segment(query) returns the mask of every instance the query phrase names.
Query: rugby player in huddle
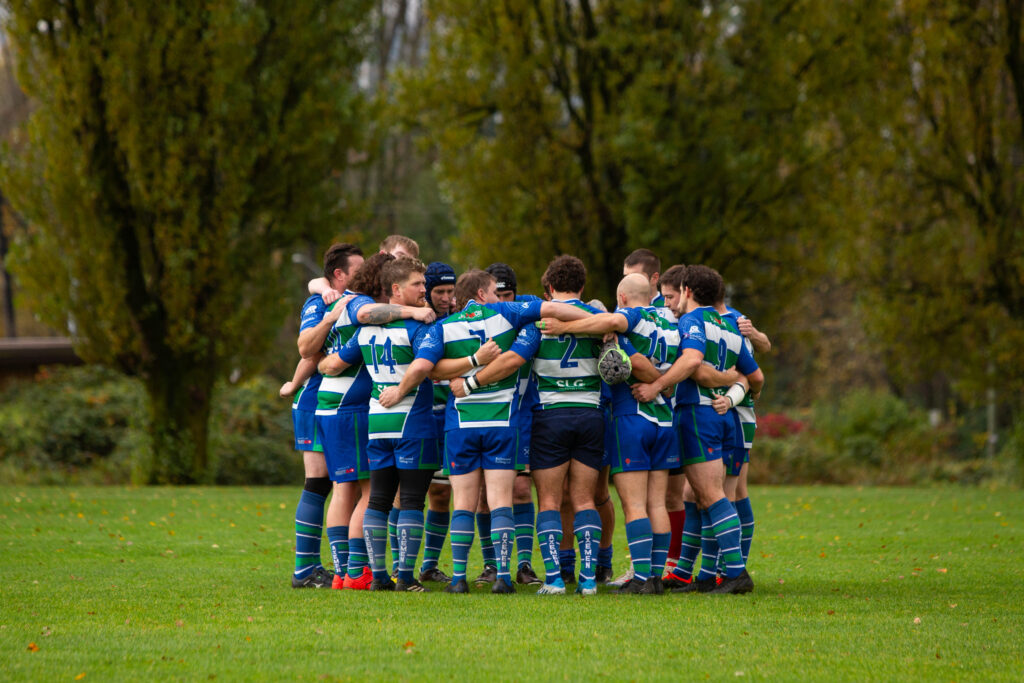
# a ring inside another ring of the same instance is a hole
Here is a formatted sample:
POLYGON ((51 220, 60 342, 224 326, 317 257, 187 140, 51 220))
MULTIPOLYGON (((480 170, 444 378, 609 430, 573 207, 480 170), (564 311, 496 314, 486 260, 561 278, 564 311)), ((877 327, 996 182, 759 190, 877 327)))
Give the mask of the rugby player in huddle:
POLYGON ((541 595, 565 593, 563 534, 577 540, 581 562, 577 594, 597 593, 599 555, 610 566, 610 535, 594 502, 608 465, 623 507, 631 567, 619 584, 619 593, 707 592, 743 594, 754 587, 746 566, 754 523, 745 482, 754 427, 753 402, 764 382, 752 352, 769 350, 771 341, 725 302, 722 279, 711 267, 674 266, 661 275, 658 256, 643 248, 627 256, 613 312, 604 313, 580 300, 586 280, 585 264, 570 255, 553 259, 543 277, 547 300, 518 295, 514 270, 501 262, 457 277, 448 264, 418 262, 418 245, 407 237, 391 236, 364 266, 357 246, 335 244, 325 257, 325 277, 309 283, 312 295, 304 307, 299 346, 303 360, 281 394, 298 394, 293 407, 297 449, 303 451, 307 478, 296 515, 296 558, 292 586, 420 592, 424 582, 441 582, 448 593, 470 593, 467 572, 475 525, 480 531, 485 569, 476 582, 496 593, 515 593, 514 584, 541 583, 531 567, 535 528, 545 568, 541 595), (337 579, 318 561, 325 501, 333 490, 326 522, 337 579), (451 578, 437 564, 450 520, 453 566, 451 578), (390 577, 385 557, 390 515, 394 530, 390 542, 398 566, 390 577), (606 377, 604 357, 626 366, 606 377), (421 544, 425 547, 418 581, 414 572, 421 544), (537 488, 538 511, 535 521, 530 479, 537 488), (563 495, 572 526, 563 530, 563 495), (697 555, 701 555, 700 572, 693 576, 697 555))

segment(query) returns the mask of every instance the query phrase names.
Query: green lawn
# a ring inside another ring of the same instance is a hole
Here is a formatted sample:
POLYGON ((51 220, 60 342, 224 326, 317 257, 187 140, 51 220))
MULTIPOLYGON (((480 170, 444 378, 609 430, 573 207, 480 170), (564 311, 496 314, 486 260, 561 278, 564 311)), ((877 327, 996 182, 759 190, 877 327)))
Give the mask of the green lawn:
MULTIPOLYGON (((1024 680, 1024 572, 1020 569, 1024 507, 1021 491, 954 488, 906 489, 813 487, 755 488, 756 530, 750 568, 757 588, 748 596, 671 595, 659 596, 534 597, 532 588, 515 596, 377 593, 290 589, 292 523, 298 487, 261 489, 0 488, 0 670, 5 680, 84 680, 165 676, 192 679, 574 679, 597 676, 619 679, 721 679, 754 678, 986 680, 1024 680)), ((624 566, 622 524, 616 532, 616 573, 624 566)), ((475 547, 470 570, 480 571, 479 551, 475 547)), ((447 543, 441 567, 450 571, 447 543)))

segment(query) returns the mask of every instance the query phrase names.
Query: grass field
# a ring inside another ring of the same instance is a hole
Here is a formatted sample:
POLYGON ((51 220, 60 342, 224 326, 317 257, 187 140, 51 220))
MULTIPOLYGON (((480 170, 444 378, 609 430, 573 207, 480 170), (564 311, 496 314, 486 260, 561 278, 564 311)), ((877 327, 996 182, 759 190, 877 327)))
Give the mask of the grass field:
MULTIPOLYGON (((515 596, 371 593, 288 588, 297 488, 249 489, 0 488, 0 675, 7 680, 95 680, 164 677, 192 679, 581 679, 836 679, 1024 680, 1024 588, 1021 491, 950 488, 918 489, 779 487, 755 489, 756 531, 750 567, 757 588, 748 596, 669 595, 657 596, 535 597, 532 587, 515 596)), ((622 524, 617 531, 615 572, 624 567, 622 524)), ((470 570, 480 571, 479 550, 474 548, 470 570)))

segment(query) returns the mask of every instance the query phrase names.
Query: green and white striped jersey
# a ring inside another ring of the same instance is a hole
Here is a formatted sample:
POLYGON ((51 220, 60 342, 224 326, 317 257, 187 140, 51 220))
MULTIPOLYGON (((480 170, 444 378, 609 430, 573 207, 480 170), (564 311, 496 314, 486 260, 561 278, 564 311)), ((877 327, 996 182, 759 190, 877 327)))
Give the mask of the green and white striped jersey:
MULTIPOLYGON (((444 346, 444 358, 464 358, 473 354, 488 340, 492 340, 504 351, 509 350, 520 328, 534 322, 540 318, 541 301, 481 303, 470 300, 462 310, 447 317, 439 323, 444 346)), ((514 418, 517 405, 517 374, 513 374, 499 381, 481 387, 468 396, 454 399, 449 405, 446 416, 445 430, 461 428, 487 428, 508 427, 514 418)), ((462 376, 468 377, 478 373, 481 368, 474 368, 462 376)))
POLYGON ((433 395, 431 382, 428 378, 414 388, 397 404, 389 408, 382 407, 377 399, 386 387, 399 384, 415 358, 427 357, 428 338, 431 327, 414 320, 397 320, 381 326, 362 326, 349 340, 339 353, 341 359, 352 364, 363 362, 373 383, 369 405, 368 427, 370 439, 398 438, 436 438, 437 434, 432 412, 433 395))
MULTIPOLYGON (((659 315, 653 307, 643 308, 619 308, 615 312, 627 318, 627 331, 618 335, 620 345, 627 354, 639 353, 648 358, 657 369, 664 371, 674 362, 678 353, 679 341, 678 329, 668 321, 659 315)), ((660 393, 651 403, 638 402, 632 395, 631 387, 639 381, 631 375, 626 382, 611 387, 612 401, 612 412, 615 417, 637 414, 663 427, 672 427, 672 408, 660 393)))
MULTIPOLYGON (((566 407, 599 407, 601 403, 601 381, 598 372, 598 354, 602 343, 600 338, 567 334, 555 336, 541 333, 531 350, 534 362, 533 369, 539 395, 538 408, 542 410, 566 407)), ((562 301, 592 313, 600 312, 577 299, 562 301)))
MULTIPOLYGON (((324 376, 318 389, 316 414, 321 416, 334 415, 341 410, 367 410, 370 393, 371 382, 366 368, 361 363, 349 367, 336 376, 324 376)), ((349 302, 325 340, 323 351, 325 355, 339 352, 360 327, 356 317, 363 306, 374 303, 372 298, 365 296, 359 296, 349 302)), ((331 310, 340 300, 331 304, 327 310, 331 310)))

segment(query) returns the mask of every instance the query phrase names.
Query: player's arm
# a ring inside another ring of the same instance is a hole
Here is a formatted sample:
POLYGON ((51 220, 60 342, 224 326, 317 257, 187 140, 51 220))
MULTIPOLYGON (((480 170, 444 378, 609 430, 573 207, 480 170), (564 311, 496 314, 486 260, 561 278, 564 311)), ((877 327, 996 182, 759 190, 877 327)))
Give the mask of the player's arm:
POLYGON ((329 305, 343 296, 343 294, 332 288, 326 278, 321 277, 309 281, 307 285, 307 289, 310 294, 319 294, 323 299, 325 304, 329 305))
POLYGON ((297 342, 298 350, 303 359, 312 359, 321 351, 328 335, 344 309, 343 305, 339 304, 326 312, 323 319, 316 325, 300 331, 297 342))
POLYGON ((632 386, 632 392, 635 398, 643 402, 650 402, 654 400, 658 393, 691 377, 697 370, 703 362, 704 355, 702 351, 692 348, 685 348, 669 369, 655 380, 649 383, 642 383, 632 386))
POLYGON ((382 407, 388 408, 398 403, 413 389, 425 380, 435 364, 426 358, 416 358, 412 362, 399 384, 387 387, 381 393, 378 400, 382 407))
POLYGON ((300 359, 294 371, 292 379, 284 383, 280 389, 279 394, 282 398, 293 396, 304 383, 308 379, 317 372, 317 366, 320 358, 319 355, 315 357, 307 359, 300 359))
POLYGON ((392 304, 379 304, 375 303, 365 305, 360 308, 356 316, 359 323, 366 325, 383 325, 401 319, 413 319, 425 323, 432 323, 436 318, 436 314, 430 306, 420 307, 414 307, 392 304))
POLYGON ((654 366, 648 358, 639 352, 635 352, 630 355, 631 368, 632 366, 631 375, 637 379, 640 383, 648 383, 653 382, 660 378, 661 374, 654 366))
POLYGON ((492 340, 488 340, 485 344, 480 347, 474 354, 460 358, 448 358, 442 359, 435 364, 433 369, 430 373, 430 378, 435 381, 448 380, 464 375, 474 368, 489 364, 497 358, 502 352, 500 346, 492 340))
POLYGON ((612 332, 626 332, 630 323, 625 316, 619 313, 600 313, 572 321, 564 321, 551 317, 546 317, 536 323, 537 327, 548 334, 559 335, 568 333, 582 335, 590 334, 597 335, 612 332))
POLYGON ((700 367, 693 373, 692 377, 699 385, 709 388, 716 388, 730 385, 738 381, 743 375, 734 367, 721 372, 708 363, 702 363, 700 367))
POLYGON ((570 321, 579 320, 593 315, 585 310, 573 305, 559 302, 542 302, 540 306, 540 318, 556 318, 563 321, 570 321))
POLYGON ((325 376, 336 376, 345 370, 349 368, 352 364, 342 359, 338 353, 334 353, 324 356, 318 363, 317 368, 320 373, 325 376))
POLYGON ((764 333, 758 330, 747 317, 742 316, 737 319, 737 326, 742 335, 749 339, 756 352, 761 353, 765 353, 771 350, 772 346, 769 337, 764 333))
POLYGON ((472 381, 469 385, 470 391, 466 391, 468 378, 457 377, 451 380, 450 388, 455 397, 462 398, 466 396, 477 388, 500 381, 518 371, 527 360, 515 351, 511 350, 503 353, 495 360, 471 377, 472 381))

